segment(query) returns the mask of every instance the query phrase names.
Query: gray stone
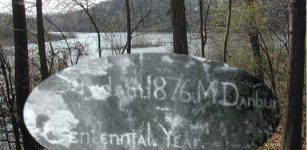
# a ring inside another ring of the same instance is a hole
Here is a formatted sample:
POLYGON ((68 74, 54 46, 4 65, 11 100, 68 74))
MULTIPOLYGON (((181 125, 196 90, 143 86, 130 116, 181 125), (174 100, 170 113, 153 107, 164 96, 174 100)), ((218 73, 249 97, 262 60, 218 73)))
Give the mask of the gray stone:
POLYGON ((278 102, 268 87, 250 75, 236 68, 230 67, 224 64, 211 61, 182 55, 166 54, 132 54, 134 55, 115 56, 87 61, 66 69, 50 77, 33 90, 26 103, 24 110, 25 123, 32 136, 40 143, 51 150, 141 150, 214 149, 218 150, 227 149, 255 149, 266 141, 273 133, 278 125, 280 117, 278 102))

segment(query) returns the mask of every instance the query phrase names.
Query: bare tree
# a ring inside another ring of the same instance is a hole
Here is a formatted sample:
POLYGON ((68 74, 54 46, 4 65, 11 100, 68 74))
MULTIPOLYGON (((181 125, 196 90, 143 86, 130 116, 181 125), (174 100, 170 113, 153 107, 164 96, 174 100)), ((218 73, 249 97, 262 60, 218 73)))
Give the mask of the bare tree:
POLYGON ((26 18, 24 0, 12 0, 13 16, 14 37, 15 55, 15 83, 17 108, 18 112, 19 120, 19 126, 22 133, 22 137, 25 150, 35 150, 40 149, 39 144, 35 141, 26 128, 23 118, 23 109, 28 95, 30 90, 29 79, 29 73, 28 54, 27 37, 26 18))
POLYGON ((131 16, 130 11, 131 13, 130 9, 130 5, 129 1, 130 2, 129 0, 125 0, 126 11, 127 25, 127 53, 130 54, 131 52, 131 42, 132 38, 131 23, 131 16))
POLYGON ((127 48, 127 53, 129 54, 128 50, 130 45, 130 54, 131 52, 132 45, 131 42, 134 37, 138 36, 139 35, 132 36, 133 34, 138 28, 145 20, 151 13, 152 5, 152 0, 149 1, 149 7, 145 13, 136 20, 136 23, 132 29, 131 16, 131 11, 130 4, 130 0, 126 0, 126 6, 127 22, 127 41, 123 49, 122 53, 123 55, 125 51, 127 48), (128 4, 130 5, 127 5, 128 4))
MULTIPOLYGON (((7 127, 8 127, 8 122, 6 121, 7 119, 6 120, 7 115, 7 111, 3 109, 5 109, 5 104, 3 104, 2 100, 7 101, 7 97, 4 96, 1 101, 0 112, 2 117, 1 120, 2 118, 1 126, 3 126, 4 130, 1 132, 4 132, 5 138, 6 139, 1 139, 1 140, 3 144, 6 140, 9 150, 13 150, 12 149, 11 143, 9 135, 9 131, 7 127)), ((5 93, 2 85, 1 87, 1 92, 4 93, 5 93)))
POLYGON ((199 0, 200 14, 200 27, 201 43, 201 47, 202 57, 205 57, 205 47, 207 40, 208 35, 207 34, 207 23, 208 15, 212 1, 213 0, 209 0, 209 3, 208 1, 205 17, 203 15, 203 0, 199 0))
POLYGON ((98 50, 99 56, 101 59, 102 55, 101 40, 100 30, 97 23, 97 20, 94 13, 92 12, 91 12, 90 8, 94 6, 94 3, 89 0, 77 0, 67 1, 63 0, 59 3, 62 3, 62 5, 71 6, 73 7, 76 6, 80 7, 85 13, 89 19, 94 28, 97 35, 98 44, 98 50))
POLYGON ((61 33, 61 35, 63 38, 67 47, 68 51, 68 53, 71 65, 72 66, 74 65, 72 57, 72 51, 69 43, 66 36, 60 28, 54 23, 46 16, 44 16, 47 21, 48 22, 57 29, 57 31, 61 33))
MULTIPOLYGON (((249 16, 248 20, 249 27, 247 35, 249 36, 249 40, 251 45, 252 53, 252 59, 255 64, 254 67, 253 72, 255 77, 262 81, 263 81, 263 74, 264 74, 263 70, 261 53, 260 48, 260 44, 258 35, 259 35, 257 27, 256 28, 254 23, 253 23, 255 18, 254 17, 255 14, 251 13, 249 16)), ((255 3, 254 0, 248 0, 247 3, 247 7, 248 5, 249 9, 253 9, 255 7, 254 4, 255 3)))
POLYGON ((223 53, 224 51, 223 55, 224 53, 223 58, 223 62, 226 63, 227 61, 227 47, 229 34, 231 21, 232 4, 232 0, 229 0, 228 5, 228 13, 227 24, 225 36, 224 41, 224 48, 223 53))
MULTIPOLYGON (((261 66, 264 75, 265 72, 266 73, 270 83, 271 83, 271 87, 274 94, 277 94, 276 85, 276 69, 275 70, 274 67, 274 61, 276 61, 276 67, 277 69, 279 65, 279 61, 280 55, 277 58, 277 60, 275 60, 274 59, 274 54, 272 54, 272 50, 268 47, 268 41, 267 43, 265 38, 264 40, 264 37, 261 32, 257 32, 259 40, 260 38, 261 43, 259 43, 260 48, 261 46, 261 51, 263 52, 264 56, 265 59, 266 57, 267 67, 268 65, 267 70, 264 70, 264 68, 262 68, 262 64, 261 64, 260 68, 261 66)), ((280 54, 281 52, 283 47, 278 50, 280 54)), ((257 74, 255 74, 256 77, 261 80, 261 78, 257 77, 257 74)), ((254 73, 255 72, 255 68, 257 68, 256 66, 254 69, 254 73)), ((262 58, 261 61, 262 62, 262 58)))
POLYGON ((43 18, 42 5, 42 0, 36 0, 37 18, 37 39, 39 52, 40 62, 40 68, 41 76, 42 80, 47 79, 49 75, 48 71, 46 55, 45 48, 44 24, 43 18))
POLYGON ((302 141, 302 133, 301 135, 302 127, 302 112, 303 102, 304 80, 304 66, 306 54, 305 44, 306 22, 306 0, 291 0, 290 3, 291 8, 290 9, 290 23, 289 21, 290 29, 290 34, 289 47, 290 51, 289 64, 290 62, 289 69, 288 94, 288 103, 286 109, 286 122, 284 128, 282 147, 283 150, 300 150, 302 147, 301 143, 302 141))
MULTIPOLYGON (((16 111, 16 102, 15 95, 13 87, 12 78, 13 78, 12 71, 10 64, 7 59, 8 57, 5 55, 1 45, 0 46, 0 66, 2 73, 4 81, 4 82, 1 86, 1 88, 2 96, 4 100, 6 105, 5 106, 3 105, 1 106, 8 108, 8 110, 13 130, 13 132, 15 140, 16 150, 21 150, 21 146, 20 137, 21 137, 19 131, 18 119, 16 111)), ((3 112, 3 116, 4 118, 4 114, 3 112)))
POLYGON ((174 53, 187 54, 189 54, 188 50, 187 37, 187 27, 185 9, 185 5, 184 0, 171 0, 171 7, 172 19, 173 37, 173 47, 174 53))
POLYGON ((205 36, 203 32, 204 32, 204 24, 203 9, 203 0, 199 0, 199 6, 200 10, 199 8, 200 14, 200 27, 201 43, 201 49, 202 57, 205 57, 205 36))

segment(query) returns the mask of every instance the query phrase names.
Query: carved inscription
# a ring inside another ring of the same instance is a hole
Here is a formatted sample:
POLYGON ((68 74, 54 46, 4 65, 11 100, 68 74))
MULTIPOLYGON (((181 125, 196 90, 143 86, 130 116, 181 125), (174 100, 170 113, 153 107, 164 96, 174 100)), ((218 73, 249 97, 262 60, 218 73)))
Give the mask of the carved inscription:
POLYGON ((254 95, 249 97, 241 96, 236 84, 232 82, 220 82, 217 80, 213 80, 206 84, 202 80, 186 79, 159 76, 155 77, 150 75, 145 78, 145 83, 141 83, 141 82, 134 78, 125 80, 131 81, 135 81, 133 85, 112 85, 112 77, 108 76, 109 82, 105 85, 101 86, 101 88, 108 89, 108 96, 120 96, 124 95, 128 97, 141 99, 145 100, 168 101, 187 103, 192 103, 196 104, 203 103, 215 104, 227 107, 246 107, 267 108, 276 109, 277 107, 276 100, 271 98, 267 99, 260 98, 258 90, 254 90, 254 95), (120 90, 120 94, 113 91, 120 90))
MULTIPOLYGON (((205 149, 205 143, 207 142, 201 140, 200 137, 189 137, 180 133, 166 128, 163 124, 158 124, 156 128, 158 129, 160 137, 163 139, 162 143, 158 143, 152 133, 152 127, 151 123, 147 123, 146 128, 144 128, 145 132, 139 133, 135 132, 117 133, 92 132, 70 132, 69 140, 67 140, 71 143, 80 144, 101 144, 107 146, 129 146, 134 148, 139 147, 156 147, 160 144, 166 145, 166 148, 178 148, 201 149, 205 149)), ((60 144, 65 139, 59 139, 55 140, 46 136, 46 140, 53 144, 60 144)))
POLYGON ((231 67, 225 64, 204 60, 199 60, 183 55, 157 54, 134 54, 136 55, 119 56, 93 60, 76 65, 50 77, 32 91, 25 105, 24 112, 25 123, 32 136, 42 145, 51 150, 86 150, 90 149, 117 150, 123 149, 136 150, 140 149, 153 150, 171 150, 175 149, 182 150, 189 149, 194 150, 215 149, 219 150, 230 149, 255 149, 262 144, 271 136, 278 126, 280 116, 278 103, 275 97, 268 87, 247 73, 231 67))

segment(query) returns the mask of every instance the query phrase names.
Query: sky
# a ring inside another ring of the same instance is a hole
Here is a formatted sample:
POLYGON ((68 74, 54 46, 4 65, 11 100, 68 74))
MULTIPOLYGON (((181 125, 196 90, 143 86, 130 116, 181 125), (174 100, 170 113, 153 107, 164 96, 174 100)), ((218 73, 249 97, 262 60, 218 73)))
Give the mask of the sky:
MULTIPOLYGON (((62 11, 67 11, 72 8, 71 7, 69 8, 63 6, 59 6, 59 1, 61 1, 67 3, 71 0, 42 0, 43 2, 43 12, 46 13, 56 13, 62 11)), ((12 0, 0 0, 0 12, 12 12, 12 6, 11 4, 12 0)), ((35 14, 35 1, 37 0, 25 0, 25 4, 27 12, 27 14, 35 14)), ((88 0, 91 1, 93 3, 98 3, 105 0, 88 0)), ((86 1, 84 0, 78 0, 81 1, 86 1)))

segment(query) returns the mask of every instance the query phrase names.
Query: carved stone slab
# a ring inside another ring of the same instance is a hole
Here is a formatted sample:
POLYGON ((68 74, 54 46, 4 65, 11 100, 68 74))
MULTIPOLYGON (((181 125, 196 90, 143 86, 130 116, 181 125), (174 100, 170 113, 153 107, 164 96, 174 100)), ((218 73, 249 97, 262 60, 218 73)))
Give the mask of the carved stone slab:
POLYGON ((250 75, 236 68, 230 67, 224 64, 182 55, 166 54, 132 54, 134 55, 115 56, 91 60, 82 63, 51 76, 31 92, 24 109, 24 117, 27 128, 35 139, 50 150, 173 150, 214 149, 218 150, 229 149, 255 149, 269 138, 278 126, 280 116, 278 102, 268 87, 250 75))

